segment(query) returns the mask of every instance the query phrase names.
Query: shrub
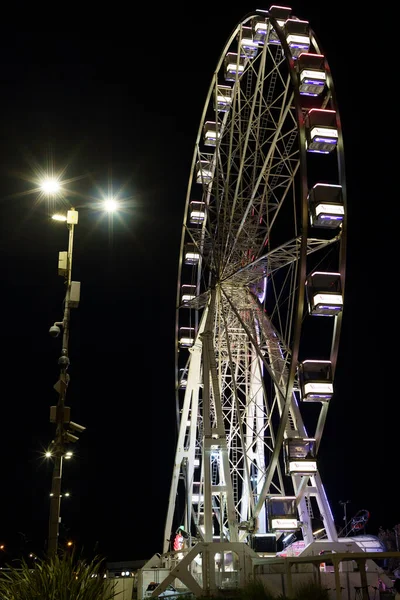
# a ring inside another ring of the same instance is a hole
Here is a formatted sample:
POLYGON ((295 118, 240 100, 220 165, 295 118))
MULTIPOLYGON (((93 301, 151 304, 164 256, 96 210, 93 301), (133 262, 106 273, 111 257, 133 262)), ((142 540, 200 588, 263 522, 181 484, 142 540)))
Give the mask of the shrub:
POLYGON ((328 590, 317 583, 311 581, 299 585, 295 590, 295 600, 329 600, 329 595, 328 590))
POLYGON ((256 579, 248 582, 241 591, 240 597, 244 600, 274 600, 274 596, 267 588, 261 580, 256 579))
POLYGON ((37 560, 33 568, 28 566, 23 560, 19 567, 13 567, 7 572, 3 571, 0 581, 0 600, 113 600, 117 596, 114 591, 114 586, 108 587, 106 591, 105 580, 102 573, 102 561, 97 557, 88 563, 83 558, 76 558, 74 554, 69 552, 42 560, 37 560))

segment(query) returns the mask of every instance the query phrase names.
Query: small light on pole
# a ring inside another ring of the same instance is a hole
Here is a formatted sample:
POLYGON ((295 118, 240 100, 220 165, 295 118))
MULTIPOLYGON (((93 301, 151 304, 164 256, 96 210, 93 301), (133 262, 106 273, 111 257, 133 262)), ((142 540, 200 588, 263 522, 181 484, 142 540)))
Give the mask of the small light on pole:
POLYGON ((51 218, 56 221, 65 222, 67 221, 67 217, 66 215, 58 214, 53 214, 51 218))

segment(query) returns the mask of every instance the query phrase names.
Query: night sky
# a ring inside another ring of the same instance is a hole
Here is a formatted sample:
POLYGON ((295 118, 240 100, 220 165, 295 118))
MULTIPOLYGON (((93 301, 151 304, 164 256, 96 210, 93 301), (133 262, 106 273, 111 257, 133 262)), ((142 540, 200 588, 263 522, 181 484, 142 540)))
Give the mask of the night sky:
MULTIPOLYGON (((37 195, 37 179, 52 164, 57 173, 65 169, 67 200, 56 208, 77 207, 80 219, 75 234, 73 279, 82 283, 80 308, 71 312, 70 381, 67 398, 73 420, 88 427, 74 447, 74 459, 64 462, 63 490, 72 496, 62 499, 60 543, 72 539, 90 553, 96 549, 111 560, 148 558, 161 549, 175 446, 174 345, 176 285, 181 226, 194 143, 212 73, 230 32, 247 13, 257 8, 270 8, 244 2, 228 9, 224 2, 190 16, 179 9, 162 8, 157 16, 138 10, 129 35, 103 34, 93 28, 93 33, 18 33, 2 41, 0 225, 1 289, 1 450, 0 539, 12 557, 23 551, 43 552, 47 536, 51 466, 42 456, 55 431, 49 420, 49 406, 58 402, 54 388, 59 372, 60 339, 51 339, 48 327, 62 318, 63 280, 57 273, 58 251, 67 249, 67 227, 49 220, 54 207, 37 195), (111 222, 98 211, 96 202, 111 189, 122 200, 122 209, 111 222)), ((337 524, 342 522, 341 500, 349 500, 348 515, 367 508, 372 515, 366 531, 376 534, 379 526, 391 527, 400 521, 400 508, 393 498, 397 454, 398 418, 393 411, 398 388, 382 382, 396 380, 395 364, 387 362, 397 343, 384 333, 391 326, 391 309, 386 306, 384 229, 378 226, 380 212, 373 212, 372 222, 366 212, 372 201, 385 201, 387 194, 377 199, 372 191, 386 177, 369 167, 382 150, 370 137, 379 133, 368 98, 370 90, 366 64, 354 40, 355 15, 349 15, 346 2, 336 2, 323 11, 319 3, 291 3, 295 16, 309 20, 325 51, 332 71, 343 126, 348 192, 348 245, 345 308, 335 390, 319 455, 320 471, 337 524)))

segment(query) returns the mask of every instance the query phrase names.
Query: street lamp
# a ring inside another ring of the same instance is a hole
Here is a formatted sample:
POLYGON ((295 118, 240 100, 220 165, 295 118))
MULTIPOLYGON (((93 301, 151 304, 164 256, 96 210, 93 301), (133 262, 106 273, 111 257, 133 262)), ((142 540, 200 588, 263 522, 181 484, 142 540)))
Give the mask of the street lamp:
POLYGON ((66 284, 66 290, 63 319, 53 324, 49 331, 53 337, 58 337, 62 330, 62 342, 61 355, 58 360, 60 371, 59 380, 54 386, 59 395, 57 406, 50 407, 50 421, 56 424, 56 431, 55 438, 52 443, 51 453, 53 458, 52 484, 51 488, 48 545, 48 556, 55 556, 58 546, 61 499, 61 486, 63 459, 66 454, 66 445, 70 442, 78 441, 78 437, 72 434, 70 429, 78 428, 82 432, 85 428, 70 421, 70 408, 65 405, 66 394, 69 381, 69 376, 67 372, 70 363, 68 353, 70 321, 70 309, 78 307, 80 298, 80 282, 72 282, 72 264, 74 233, 74 228, 78 223, 78 212, 72 207, 65 215, 55 215, 56 220, 66 222, 69 232, 68 251, 59 253, 58 270, 59 275, 64 276, 66 284))
MULTIPOLYGON (((48 556, 53 556, 57 553, 60 521, 61 499, 61 487, 63 459, 71 459, 72 451, 67 451, 67 444, 77 442, 79 438, 76 434, 84 432, 86 428, 72 421, 70 417, 70 408, 65 403, 67 390, 70 377, 67 371, 70 363, 68 352, 70 325, 70 309, 78 307, 80 299, 80 282, 72 281, 72 266, 74 235, 74 229, 78 222, 78 211, 71 207, 66 214, 54 214, 52 220, 66 223, 69 231, 68 250, 59 252, 58 273, 65 278, 66 289, 63 320, 54 323, 49 330, 51 336, 57 338, 62 330, 62 342, 61 355, 58 360, 60 371, 59 379, 54 387, 58 394, 58 401, 56 406, 50 407, 50 422, 55 423, 56 427, 55 437, 48 452, 53 459, 53 468, 50 498, 50 507, 48 541, 48 556)), ((104 203, 104 208, 109 212, 117 209, 117 204, 114 200, 110 199, 104 203)), ((50 183, 42 190, 53 195, 57 190, 50 183)))

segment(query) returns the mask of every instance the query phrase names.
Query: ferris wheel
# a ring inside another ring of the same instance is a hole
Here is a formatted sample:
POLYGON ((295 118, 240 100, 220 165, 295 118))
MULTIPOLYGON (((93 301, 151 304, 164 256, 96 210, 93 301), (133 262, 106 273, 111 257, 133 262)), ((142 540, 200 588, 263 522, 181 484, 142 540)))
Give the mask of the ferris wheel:
POLYGON ((296 17, 288 7, 271 6, 269 10, 256 10, 237 25, 226 43, 213 75, 196 140, 184 212, 179 263, 176 322, 176 403, 179 428, 164 536, 164 553, 177 527, 191 540, 241 542, 261 544, 266 535, 278 537, 300 531, 307 545, 315 539, 313 531, 323 526, 328 540, 337 541, 337 532, 318 468, 318 453, 333 392, 342 318, 345 277, 346 189, 342 133, 333 82, 327 59, 309 23, 296 17))

